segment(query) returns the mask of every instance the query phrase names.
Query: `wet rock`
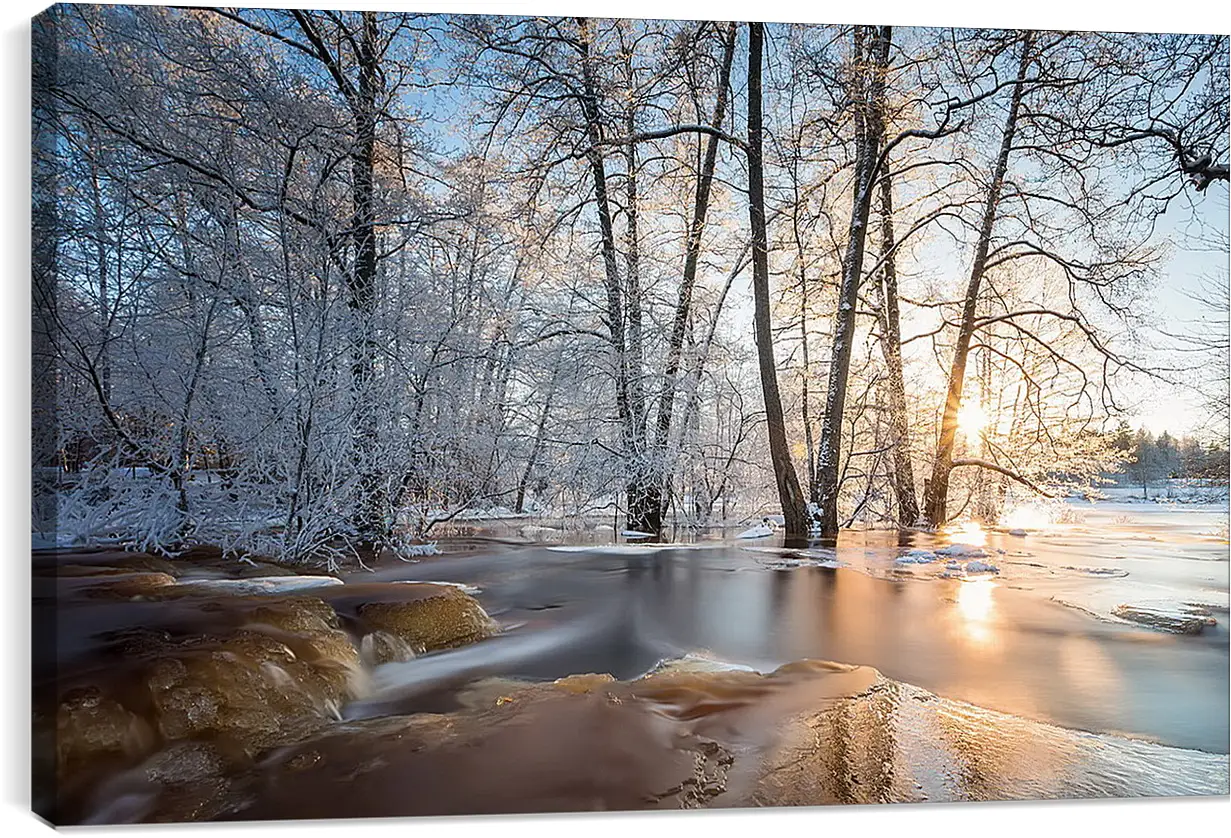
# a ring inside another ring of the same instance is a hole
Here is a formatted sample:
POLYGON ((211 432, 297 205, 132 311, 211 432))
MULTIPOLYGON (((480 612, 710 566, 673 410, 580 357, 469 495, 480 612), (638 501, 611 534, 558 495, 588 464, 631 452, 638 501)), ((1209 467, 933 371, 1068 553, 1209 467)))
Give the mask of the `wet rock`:
POLYGON ((604 673, 603 674, 587 673, 567 676, 556 680, 553 685, 556 689, 575 694, 589 693, 602 688, 607 685, 614 683, 615 679, 612 675, 604 673))
POLYGON ((105 598, 128 599, 161 593, 167 588, 176 584, 175 577, 165 573, 137 573, 119 572, 111 574, 95 574, 57 579, 57 584, 63 595, 78 594, 93 598, 105 598))
POLYGON ((400 639, 415 650, 429 651, 460 646, 492 636, 498 628, 475 599, 459 589, 451 586, 422 585, 418 586, 404 585, 399 588, 410 589, 413 597, 399 601, 382 601, 365 603, 358 606, 356 612, 361 621, 371 630, 384 631, 400 639))
POLYGON ((259 600, 251 600, 254 605, 250 612, 251 621, 267 624, 288 632, 310 635, 320 634, 340 627, 338 616, 334 609, 321 599, 312 597, 289 597, 271 601, 259 600))
MULTIPOLYGON (((1216 606, 1207 606, 1196 604, 1186 603, 1182 609, 1183 613, 1201 620, 1207 628, 1215 626, 1219 623, 1213 614, 1213 610, 1218 610, 1216 606)), ((1227 609, 1220 609, 1225 612, 1227 609)))
POLYGON ((290 671, 275 664, 268 665, 219 649, 204 654, 169 659, 157 664, 148 682, 161 734, 169 740, 225 736, 254 751, 286 740, 293 730, 311 729, 328 718, 327 697, 311 689, 302 671, 297 679, 290 671))
POLYGON ((200 782, 225 773, 227 761, 216 746, 202 742, 181 742, 170 746, 147 760, 142 769, 147 779, 166 785, 183 785, 200 782))
POLYGON ((1200 635, 1208 624, 1203 616, 1189 613, 1170 613, 1150 608, 1121 604, 1112 609, 1113 616, 1143 625, 1185 635, 1200 635))
POLYGON ((220 738, 240 743, 249 752, 292 740, 339 716, 341 706, 356 694, 360 667, 358 651, 338 625, 337 615, 323 602, 306 598, 274 600, 259 598, 260 605, 237 598, 223 614, 239 627, 177 636, 161 630, 131 629, 112 639, 113 647, 125 662, 125 675, 117 676, 133 690, 143 685, 148 692, 148 719, 166 741, 220 738))
POLYGON ((236 759, 235 754, 208 742, 190 741, 171 744, 133 769, 112 777, 97 790, 89 804, 90 814, 85 823, 182 822, 215 819, 235 811, 247 801, 242 791, 242 783, 233 779, 251 765, 249 761, 236 759))
POLYGON ((41 560, 36 560, 34 564, 34 575, 47 575, 65 577, 138 573, 161 573, 174 576, 179 572, 178 565, 166 559, 145 553, 125 553, 109 551, 92 554, 88 553, 75 553, 71 561, 65 561, 54 555, 41 560))
POLYGON ((685 661, 629 682, 591 673, 547 684, 491 679, 482 688, 490 700, 465 702, 457 712, 402 715, 338 723, 241 766, 220 753, 188 747, 149 760, 122 785, 114 785, 92 817, 95 822, 394 816, 684 808, 1195 794, 1226 794, 1227 757, 1110 736, 1072 732, 946 699, 886 678, 870 668, 807 660, 788 664, 769 674, 735 670, 700 670, 685 661))
POLYGON ((57 776, 63 780, 99 756, 135 756, 150 748, 154 736, 145 722, 114 699, 106 695, 98 687, 90 685, 71 689, 62 697, 56 714, 55 727, 56 766, 57 776))

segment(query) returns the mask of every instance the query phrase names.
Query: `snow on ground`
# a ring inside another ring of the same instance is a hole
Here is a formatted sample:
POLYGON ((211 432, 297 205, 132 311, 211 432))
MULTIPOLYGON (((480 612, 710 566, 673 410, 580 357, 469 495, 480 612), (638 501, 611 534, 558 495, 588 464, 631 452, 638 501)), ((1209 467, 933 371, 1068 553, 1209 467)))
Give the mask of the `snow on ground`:
POLYGON ((774 534, 773 528, 769 524, 763 523, 746 530, 740 533, 737 537, 741 539, 754 539, 768 537, 774 534))
POLYGON ((53 550, 73 546, 77 543, 77 539, 73 535, 68 533, 58 532, 51 537, 44 533, 33 533, 31 539, 31 545, 33 550, 53 550))
POLYGON ((1200 479, 1171 479, 1166 481, 1151 483, 1145 490, 1139 485, 1135 486, 1124 484, 1104 487, 1100 490, 1104 500, 1116 503, 1143 504, 1149 503, 1166 504, 1201 504, 1226 505, 1231 499, 1228 485, 1200 479))
POLYGON ((560 538, 563 534, 562 530, 556 528, 538 525, 530 525, 522 527, 519 531, 520 536, 527 539, 560 538))
POLYGON ((400 545, 397 551, 400 557, 405 558, 411 558, 437 555, 441 552, 435 542, 429 543, 400 545))
POLYGON ((422 585, 424 584, 454 587, 472 596, 476 596, 482 592, 481 588, 463 583, 450 581, 422 580, 400 580, 390 580, 394 584, 413 584, 422 585))
POLYGON ((679 551, 718 548, 723 546, 719 541, 707 544, 685 543, 599 544, 559 545, 547 547, 547 551, 565 553, 595 553, 613 555, 643 555, 668 550, 679 551))

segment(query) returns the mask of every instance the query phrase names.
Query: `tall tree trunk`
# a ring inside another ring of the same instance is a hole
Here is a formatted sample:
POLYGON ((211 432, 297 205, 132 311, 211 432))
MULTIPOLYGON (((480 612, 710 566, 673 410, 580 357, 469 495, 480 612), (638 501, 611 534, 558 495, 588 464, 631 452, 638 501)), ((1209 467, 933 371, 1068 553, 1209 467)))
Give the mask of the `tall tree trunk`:
POLYGON ((808 329, 808 311, 809 303, 805 251, 799 220, 801 197, 799 191, 798 171, 796 167, 793 179, 794 193, 793 197, 792 230, 796 251, 800 301, 799 307, 801 352, 803 369, 801 377, 801 416, 804 429, 808 487, 809 497, 818 496, 817 474, 815 469, 813 425, 810 406, 811 362, 808 329))
POLYGON ((887 371, 886 386, 893 446, 893 485, 897 504, 899 524, 912 527, 917 521, 919 516, 911 457, 911 440, 909 419, 907 409, 901 349, 900 317, 896 268, 896 243, 893 221, 893 189, 891 176, 886 172, 880 179, 881 258, 882 262, 880 294, 881 345, 887 371))
POLYGON ((622 294, 603 155, 601 150, 602 134, 596 81, 592 64, 593 23, 588 18, 578 18, 583 93, 581 100, 590 147, 587 152, 600 228, 601 248, 604 264, 607 305, 606 318, 615 359, 616 404, 622 439, 622 449, 625 461, 634 465, 629 487, 629 529, 639 529, 634 519, 634 509, 645 508, 640 498, 640 486, 636 486, 641 452, 637 444, 636 421, 632 413, 629 395, 629 362, 627 351, 622 294))
POLYGON ((376 13, 364 11, 362 15, 362 27, 358 41, 358 87, 350 102, 356 126, 355 147, 352 158, 354 265, 348 277, 349 306, 353 313, 352 336, 352 384, 354 399, 354 442, 360 494, 356 528, 364 542, 377 543, 388 533, 385 518, 385 496, 380 466, 377 462, 377 413, 373 406, 376 340, 374 335, 375 295, 378 256, 375 223, 374 190, 375 142, 379 85, 376 13))
MULTIPOLYGON (((668 450, 684 342, 687 331, 701 248, 701 239, 708 209, 720 139, 710 135, 706 142, 704 157, 698 179, 692 215, 686 240, 685 261, 669 339, 663 385, 659 399, 653 443, 653 455, 659 472, 654 487, 657 501, 656 530, 660 529, 664 510, 664 488, 671 474, 668 450)), ((729 23, 727 30, 722 64, 711 125, 720 130, 726 112, 728 91, 737 35, 737 24, 729 23)))
POLYGON ((787 534, 791 536, 807 536, 809 528, 804 498, 791 458, 786 435, 784 416, 778 385, 772 338, 769 291, 768 246, 763 183, 762 64, 764 24, 753 22, 749 24, 748 101, 747 105, 749 213, 752 241, 752 252, 755 337, 764 402, 771 460, 775 476, 787 534))
POLYGON ((536 427, 535 436, 530 453, 518 484, 515 500, 514 512, 519 513, 523 512, 527 488, 545 444, 548 420, 556 394, 563 353, 562 349, 557 352, 553 365, 549 387, 536 427))
MULTIPOLYGON (((636 143, 628 142, 623 147, 625 162, 625 307, 627 322, 628 396, 632 427, 634 456, 631 460, 631 473, 627 482, 628 529, 658 534, 661 528, 662 496, 656 477, 657 472, 647 445, 647 414, 644 387, 644 359, 642 321, 642 294, 640 281, 638 159, 636 143)), ((624 112, 624 131, 631 138, 636 133, 636 114, 633 93, 635 82, 631 48, 625 48, 625 83, 631 98, 624 112)))
POLYGON ((856 114, 856 174, 847 248, 843 261, 827 388, 825 415, 822 424, 817 467, 821 532, 826 535, 835 535, 839 529, 837 504, 840 485, 839 474, 843 423, 867 227, 873 184, 883 133, 884 78, 888 63, 891 29, 887 27, 873 28, 868 32, 856 26, 854 35, 856 60, 866 68, 856 72, 861 95, 856 96, 861 111, 856 114))
MULTIPOLYGON (((52 6, 33 19, 31 37, 31 134, 33 149, 31 172, 31 265, 32 275, 31 344, 31 408, 32 522, 36 531, 54 540, 57 529, 58 468, 62 467, 57 410, 61 374, 60 361, 60 334, 57 327, 58 289, 58 250, 61 216, 58 198, 60 187, 61 145, 58 128, 59 123, 52 92, 58 82, 58 22, 62 7, 52 6)), ((57 617, 55 609, 34 608, 35 618, 41 621, 34 632, 37 656, 53 651, 57 617)), ((55 788, 54 765, 50 777, 43 776, 39 759, 35 761, 35 785, 38 792, 55 788)), ((45 800, 34 800, 35 808, 46 818, 45 800)), ((36 681, 35 698, 40 700, 46 697, 36 681)))
POLYGON ((947 497, 957 431, 957 417, 961 406, 967 359, 974 330, 978 300, 1003 183, 1011 151, 1027 73, 1032 59, 1033 33, 1028 31, 1023 41, 1017 74, 1002 135, 1002 140, 986 200, 956 343, 941 425, 941 431, 931 476, 925 487, 924 514, 928 522, 935 526, 941 526, 947 522, 947 497))

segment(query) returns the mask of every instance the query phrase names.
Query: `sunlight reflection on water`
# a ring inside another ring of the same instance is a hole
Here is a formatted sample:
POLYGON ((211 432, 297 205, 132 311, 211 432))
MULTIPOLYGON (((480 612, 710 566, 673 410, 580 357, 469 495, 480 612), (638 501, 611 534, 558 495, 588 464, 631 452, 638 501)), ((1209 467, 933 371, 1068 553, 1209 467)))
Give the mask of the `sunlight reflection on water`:
POLYGON ((957 610, 962 619, 966 638, 975 646, 986 646, 994 640, 992 628, 994 606, 993 597, 994 582, 987 578, 965 579, 958 587, 956 597, 957 610))
POLYGON ((987 533, 979 523, 972 521, 962 523, 951 530, 950 535, 952 542, 981 547, 987 544, 987 533))

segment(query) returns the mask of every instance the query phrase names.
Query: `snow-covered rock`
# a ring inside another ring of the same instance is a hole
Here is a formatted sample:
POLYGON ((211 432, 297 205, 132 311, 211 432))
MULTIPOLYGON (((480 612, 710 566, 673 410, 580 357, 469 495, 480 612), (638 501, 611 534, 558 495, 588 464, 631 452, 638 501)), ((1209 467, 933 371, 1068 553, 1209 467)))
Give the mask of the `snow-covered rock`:
POLYGON ((920 549, 914 549, 895 559, 895 564, 900 565, 929 564, 939 560, 937 554, 931 551, 920 549))
POLYGON ((1012 536, 1021 537, 1025 537, 1029 534, 1025 529, 1017 528, 1012 529, 1008 530, 1008 535, 1012 536))
POLYGON ((1112 614, 1120 619, 1179 634, 1194 635, 1202 633, 1206 627, 1217 623, 1214 619, 1188 608, 1179 613, 1161 608, 1154 608, 1121 604, 1112 609, 1112 614))
POLYGON ((967 563, 965 567, 965 573, 970 574, 984 573, 997 574, 1000 572, 998 567, 989 563, 977 560, 972 560, 967 563))
POLYGON ((743 539, 754 539, 772 536, 774 531, 772 527, 768 524, 763 523, 748 529, 740 533, 737 537, 743 539))
POLYGON ((984 558, 989 555, 983 548, 968 544, 959 543, 955 543, 935 551, 937 555, 948 557, 979 558, 984 558))
POLYGON ((1081 574, 1098 578, 1122 578, 1129 576, 1129 571, 1118 568, 1108 567, 1063 566, 1063 569, 1074 571, 1081 574))

